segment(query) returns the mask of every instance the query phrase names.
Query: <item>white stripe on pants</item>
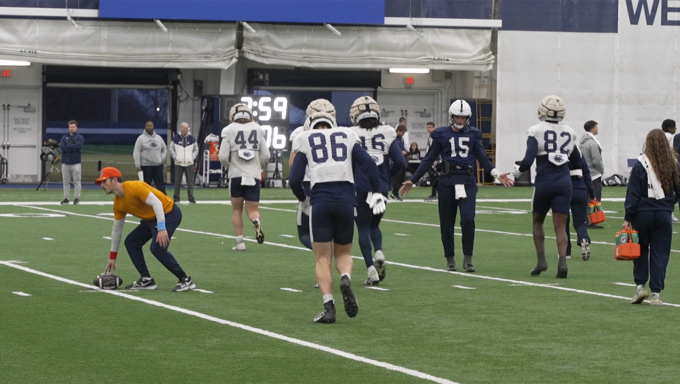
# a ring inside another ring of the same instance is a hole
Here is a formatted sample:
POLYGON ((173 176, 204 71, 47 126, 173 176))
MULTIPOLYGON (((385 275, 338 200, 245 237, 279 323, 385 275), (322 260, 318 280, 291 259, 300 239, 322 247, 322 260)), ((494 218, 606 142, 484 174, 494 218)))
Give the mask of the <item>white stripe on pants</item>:
POLYGON ((62 172, 63 184, 64 198, 68 200, 70 193, 70 183, 72 179, 74 186, 74 198, 79 198, 81 194, 81 164, 62 164, 62 172))

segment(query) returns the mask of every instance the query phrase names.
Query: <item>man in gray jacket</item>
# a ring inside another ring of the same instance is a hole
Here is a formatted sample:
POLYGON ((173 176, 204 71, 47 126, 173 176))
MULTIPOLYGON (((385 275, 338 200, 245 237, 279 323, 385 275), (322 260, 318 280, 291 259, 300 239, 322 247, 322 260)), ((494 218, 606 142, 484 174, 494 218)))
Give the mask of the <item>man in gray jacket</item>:
MULTIPOLYGON (((601 201, 602 189, 602 180, 604 169, 602 157, 602 146, 595 136, 598 134, 598 123, 592 120, 590 120, 583 125, 586 132, 580 139, 580 148, 583 155, 589 168, 596 199, 597 201, 601 201)), ((596 229, 604 228, 601 225, 591 224, 587 228, 596 229)))
POLYGON ((182 177, 185 174, 187 185, 189 203, 196 203, 193 193, 194 181, 194 163, 199 151, 195 138, 189 134, 190 126, 184 121, 180 126, 179 134, 175 135, 169 147, 170 154, 175 164, 175 178, 173 199, 176 203, 180 202, 180 192, 182 177))
POLYGON ((165 185, 163 178, 163 162, 165 161, 167 153, 167 147, 163 138, 155 133, 153 121, 146 121, 144 133, 137 138, 133 152, 133 156, 137 172, 142 171, 144 181, 151 186, 151 181, 154 182, 156 189, 166 194, 165 185))

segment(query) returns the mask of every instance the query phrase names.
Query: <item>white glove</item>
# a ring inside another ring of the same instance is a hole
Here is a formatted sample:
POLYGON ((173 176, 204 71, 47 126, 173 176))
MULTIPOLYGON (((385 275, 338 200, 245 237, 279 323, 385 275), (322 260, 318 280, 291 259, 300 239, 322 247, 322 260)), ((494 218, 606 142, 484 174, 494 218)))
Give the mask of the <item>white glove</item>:
POLYGON ((366 201, 373 210, 373 215, 377 215, 385 212, 386 208, 386 203, 385 205, 386 200, 385 196, 380 193, 369 193, 366 201))
POLYGON ((512 174, 514 178, 514 179, 518 179, 522 174, 522 173, 524 173, 519 170, 520 166, 519 165, 515 165, 513 170, 512 174))
POLYGON ((308 216, 310 215, 311 208, 311 204, 310 199, 308 196, 304 201, 299 202, 300 206, 301 209, 304 214, 308 216))

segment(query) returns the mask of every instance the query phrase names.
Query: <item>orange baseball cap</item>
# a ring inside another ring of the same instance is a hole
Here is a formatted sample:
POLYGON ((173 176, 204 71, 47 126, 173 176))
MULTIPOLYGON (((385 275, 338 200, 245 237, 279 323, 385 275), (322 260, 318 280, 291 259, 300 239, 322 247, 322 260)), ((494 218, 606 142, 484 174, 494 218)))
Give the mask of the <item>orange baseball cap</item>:
POLYGON ((113 167, 106 167, 101 170, 100 178, 99 176, 99 178, 95 180, 95 185, 99 185, 105 180, 112 177, 122 177, 122 176, 121 172, 117 169, 113 167))

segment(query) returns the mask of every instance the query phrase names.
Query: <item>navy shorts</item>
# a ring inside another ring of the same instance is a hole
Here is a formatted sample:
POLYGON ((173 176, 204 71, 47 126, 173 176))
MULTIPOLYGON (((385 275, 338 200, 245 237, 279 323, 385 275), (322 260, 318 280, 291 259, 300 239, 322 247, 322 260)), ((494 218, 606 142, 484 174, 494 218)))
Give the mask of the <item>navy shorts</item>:
POLYGON ((532 198, 532 211, 545 216, 551 208, 553 213, 569 215, 573 188, 570 179, 568 179, 564 182, 548 183, 546 182, 535 185, 532 198))
POLYGON ((259 202, 260 198, 260 180, 256 179, 254 186, 242 186, 241 183, 242 178, 240 177, 231 178, 229 183, 230 195, 233 198, 243 198, 247 201, 255 202, 259 202))
POLYGON ((350 244, 353 242, 355 209, 353 204, 345 202, 320 202, 312 205, 311 210, 310 222, 311 232, 311 242, 333 242, 340 245, 350 244))

